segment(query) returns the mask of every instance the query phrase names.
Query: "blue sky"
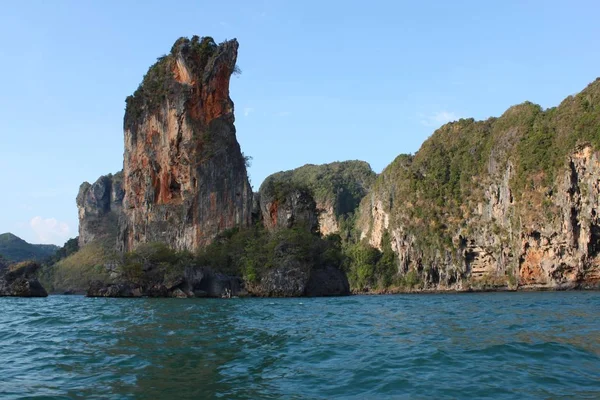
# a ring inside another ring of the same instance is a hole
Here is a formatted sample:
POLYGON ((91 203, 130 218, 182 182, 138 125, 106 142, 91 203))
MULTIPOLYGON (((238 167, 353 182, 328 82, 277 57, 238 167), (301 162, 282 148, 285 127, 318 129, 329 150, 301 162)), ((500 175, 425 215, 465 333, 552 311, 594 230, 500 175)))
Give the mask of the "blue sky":
POLYGON ((122 169, 124 99, 135 90, 149 66, 181 36, 212 36, 218 41, 236 37, 240 43, 238 63, 244 73, 232 79, 231 96, 235 104, 238 139, 245 154, 254 157, 250 173, 255 190, 268 174, 306 164, 351 159, 367 160, 378 173, 400 153, 416 152, 423 141, 441 124, 460 117, 486 118, 499 115, 509 106, 529 100, 547 107, 557 105, 565 96, 578 92, 600 75, 599 22, 600 3, 596 1, 325 1, 145 1, 74 1, 3 1, 0 14, 0 163, 0 233, 10 231, 30 242, 61 244, 78 233, 75 199, 80 183, 122 169))

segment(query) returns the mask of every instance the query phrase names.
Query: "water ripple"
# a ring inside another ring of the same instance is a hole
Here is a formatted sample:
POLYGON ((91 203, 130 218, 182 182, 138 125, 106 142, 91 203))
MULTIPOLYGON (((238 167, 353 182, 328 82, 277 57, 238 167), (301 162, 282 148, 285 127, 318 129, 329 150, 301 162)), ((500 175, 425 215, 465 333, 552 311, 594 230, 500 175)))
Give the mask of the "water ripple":
POLYGON ((510 293, 374 296, 319 299, 242 299, 223 300, 201 299, 89 299, 78 296, 54 296, 44 299, 0 299, 0 397, 8 399, 33 398, 79 398, 136 399, 140 398, 273 399, 504 398, 600 398, 600 292, 562 292, 558 293, 510 293))

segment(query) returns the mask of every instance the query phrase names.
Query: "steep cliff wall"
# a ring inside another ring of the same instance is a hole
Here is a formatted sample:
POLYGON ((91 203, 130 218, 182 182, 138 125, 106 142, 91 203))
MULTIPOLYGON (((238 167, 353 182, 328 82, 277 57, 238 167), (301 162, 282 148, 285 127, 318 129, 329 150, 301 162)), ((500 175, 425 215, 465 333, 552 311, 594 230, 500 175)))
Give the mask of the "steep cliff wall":
POLYGON ((111 246, 117 246, 118 225, 119 220, 122 216, 122 205, 124 196, 123 181, 123 174, 120 172, 113 175, 111 174, 101 177, 93 184, 85 182, 81 185, 76 200, 78 210, 79 222, 79 246, 82 247, 97 239, 105 242, 111 246))
POLYGON ((414 156, 401 155, 383 171, 373 186, 373 190, 361 203, 358 224, 362 237, 380 249, 385 231, 389 234, 392 250, 398 255, 398 274, 417 276, 419 289, 517 288, 563 288, 596 286, 600 284, 600 222, 597 215, 600 202, 600 131, 600 79, 579 94, 568 98, 558 107, 546 110, 530 103, 512 107, 501 117, 479 122, 463 120, 445 125, 433 134, 414 156))
POLYGON ((375 174, 371 169, 368 163, 361 161, 346 161, 320 165, 306 165, 293 170, 276 173, 266 178, 260 188, 259 195, 260 208, 264 224, 270 230, 277 228, 288 228, 299 225, 305 226, 311 230, 318 230, 322 235, 326 235, 340 232, 340 226, 346 218, 351 217, 365 195, 375 178, 375 174))
POLYGON ((170 52, 151 67, 137 91, 128 98, 124 122, 125 139, 123 216, 120 223, 119 241, 122 250, 130 250, 145 242, 162 242, 174 248, 193 250, 210 242, 217 233, 232 227, 249 225, 252 211, 252 192, 248 181, 244 158, 235 135, 233 103, 229 96, 229 81, 236 68, 238 42, 233 40, 216 45, 212 39, 195 37, 190 40, 183 37, 177 41, 170 52))

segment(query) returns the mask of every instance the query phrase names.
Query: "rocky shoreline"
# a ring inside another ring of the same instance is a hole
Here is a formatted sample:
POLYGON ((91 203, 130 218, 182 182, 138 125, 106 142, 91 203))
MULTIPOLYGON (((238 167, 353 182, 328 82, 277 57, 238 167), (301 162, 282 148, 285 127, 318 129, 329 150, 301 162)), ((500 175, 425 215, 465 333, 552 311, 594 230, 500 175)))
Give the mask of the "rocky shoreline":
POLYGON ((390 289, 367 291, 352 290, 350 295, 363 295, 367 296, 390 295, 413 294, 442 294, 475 293, 492 293, 497 292, 501 293, 536 292, 576 291, 600 291, 600 285, 591 286, 589 285, 582 284, 580 285, 567 285, 555 287, 537 286, 525 286, 517 288, 511 288, 507 286, 503 287, 487 288, 470 288, 462 290, 453 288, 449 289, 390 289))
POLYGON ((259 282, 245 282, 243 278, 207 270, 199 270, 189 269, 181 276, 167 280, 151 282, 144 284, 129 282, 110 283, 98 282, 92 282, 86 293, 86 297, 155 297, 188 298, 274 297, 312 297, 345 296, 350 295, 350 289, 348 281, 344 273, 336 268, 320 268, 312 271, 290 270, 285 271, 277 268, 272 271, 259 282))
POLYGON ((573 286, 553 288, 543 287, 525 287, 516 289, 505 287, 478 289, 470 289, 460 290, 452 289, 444 290, 434 289, 416 290, 390 289, 384 290, 364 291, 352 290, 345 294, 330 294, 326 296, 313 296, 309 295, 289 296, 262 296, 252 295, 244 290, 232 293, 225 291, 211 295, 206 292, 198 291, 191 295, 178 295, 180 292, 175 292, 169 295, 162 295, 158 296, 145 293, 137 286, 125 283, 117 284, 102 284, 92 283, 88 291, 60 293, 47 293, 51 296, 83 296, 93 298, 97 297, 112 298, 205 298, 219 299, 240 298, 295 298, 320 297, 376 296, 413 295, 428 294, 426 295, 448 294, 491 293, 525 293, 571 291, 600 291, 600 286, 573 286))
POLYGON ((36 274, 40 267, 39 263, 26 261, 10 266, 0 265, 0 297, 46 297, 49 295, 37 279, 36 274))

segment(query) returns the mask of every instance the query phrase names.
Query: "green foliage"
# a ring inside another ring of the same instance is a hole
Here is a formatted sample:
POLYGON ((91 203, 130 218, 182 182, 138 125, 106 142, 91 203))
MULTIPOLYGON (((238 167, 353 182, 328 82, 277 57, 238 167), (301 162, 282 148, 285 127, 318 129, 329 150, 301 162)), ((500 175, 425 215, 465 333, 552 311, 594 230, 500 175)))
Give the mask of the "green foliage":
POLYGON ((193 256, 190 252, 173 250, 163 243, 154 242, 156 243, 147 243, 139 245, 134 251, 125 254, 124 262, 119 267, 119 271, 126 280, 143 286, 151 282, 164 281, 182 275, 186 267, 195 265, 193 256))
POLYGON ((58 248, 58 246, 52 245, 39 245, 31 244, 16 236, 10 233, 0 234, 0 253, 8 260, 14 262, 29 260, 36 260, 40 261, 52 255, 58 248))
POLYGON ((404 276, 403 275, 399 281, 399 286, 405 289, 413 289, 421 285, 422 285, 422 280, 420 276, 416 270, 411 269, 404 276))
MULTIPOLYGON (((600 151, 600 80, 596 80, 582 92, 566 99, 556 108, 542 110, 540 106, 527 102, 510 108, 500 117, 477 122, 472 119, 465 119, 444 125, 431 136, 414 156, 401 155, 378 176, 373 186, 374 195, 383 202, 385 211, 391 216, 391 226, 402 226, 405 232, 415 237, 424 265, 432 264, 437 254, 456 254, 452 237, 463 229, 463 225, 482 201, 492 182, 498 183, 502 180, 508 165, 512 166, 511 192, 515 206, 516 216, 537 220, 541 223, 552 218, 553 211, 550 200, 543 193, 554 193, 558 175, 568 171, 567 159, 580 145, 588 143, 600 151)), ((365 203, 365 210, 371 210, 371 205, 365 203)))
POLYGON ((352 288, 359 291, 368 290, 384 290, 389 288, 394 285, 399 278, 398 271, 398 262, 396 254, 392 250, 390 240, 387 231, 383 236, 382 251, 375 248, 370 245, 365 241, 361 241, 357 243, 348 243, 344 249, 344 259, 348 276, 349 282, 352 288))
POLYGON ((222 233, 208 246, 197 253, 196 258, 197 265, 211 268, 217 271, 232 275, 239 274, 243 274, 246 264, 248 260, 254 260, 259 261, 261 252, 267 251, 263 248, 266 244, 266 231, 261 227, 257 226, 250 229, 241 229, 236 228, 228 230, 222 233))
POLYGON ((250 229, 235 229, 224 232, 208 246, 200 251, 196 257, 196 265, 210 268, 217 271, 229 274, 243 276, 247 281, 255 282, 268 270, 279 265, 290 257, 305 263, 313 268, 328 266, 340 267, 343 259, 341 251, 341 239, 336 235, 332 235, 322 238, 303 229, 281 229, 274 232, 268 232, 260 224, 250 229))
POLYGON ((248 155, 245 155, 242 151, 242 156, 244 160, 244 164, 247 169, 251 167, 253 157, 248 155))
POLYGON ((178 39, 172 47, 170 54, 159 57, 156 63, 150 67, 136 91, 126 98, 126 109, 124 121, 124 127, 132 132, 134 139, 136 132, 136 124, 143 116, 157 112, 159 108, 171 94, 181 90, 181 85, 174 79, 172 71, 177 57, 184 57, 186 64, 191 68, 193 76, 202 76, 204 70, 210 59, 215 53, 218 47, 213 38, 193 36, 191 40, 184 37, 178 39))
POLYGON ((136 121, 140 120, 146 113, 150 114, 156 112, 161 104, 166 98, 173 80, 171 70, 174 57, 171 55, 166 55, 157 59, 157 61, 148 71, 144 77, 142 82, 136 91, 130 96, 126 97, 126 109, 124 121, 125 128, 134 132, 136 121))
MULTIPOLYGON (((187 63, 191 65, 193 71, 192 71, 195 76, 201 76, 209 60, 215 53, 218 47, 213 38, 208 36, 206 37, 198 38, 198 36, 194 36, 190 42, 184 38, 179 40, 180 42, 179 46, 181 53, 189 62, 187 63)), ((174 47, 170 53, 173 55, 177 54, 177 48, 174 47)))
POLYGON ((44 261, 48 264, 53 264, 75 253, 79 250, 78 238, 72 238, 67 241, 63 246, 57 250, 52 256, 44 261))
POLYGON ((11 265, 8 268, 11 273, 16 273, 19 275, 23 274, 24 275, 29 275, 34 273, 40 268, 40 264, 36 261, 31 260, 22 261, 11 265))
POLYGON ((347 270, 348 278, 352 288, 356 288, 360 290, 373 289, 377 287, 376 270, 376 266, 382 254, 376 249, 364 242, 350 245, 344 250, 347 257, 347 270))
POLYGON ((398 273, 398 262, 397 255, 392 251, 391 242, 388 231, 385 231, 382 240, 382 253, 377 263, 376 269, 377 277, 377 286, 381 288, 389 288, 394 282, 394 280, 398 273))
POLYGON ((276 199, 282 199, 293 190, 306 190, 311 193, 316 202, 322 204, 331 204, 334 208, 336 215, 344 215, 352 213, 357 207, 371 185, 375 178, 375 174, 371 169, 368 163, 361 161, 346 161, 320 165, 313 165, 309 164, 293 170, 276 173, 268 177, 261 186, 260 193, 273 193, 276 199))
POLYGON ((357 223, 356 225, 358 215, 356 211, 351 213, 348 213, 339 217, 338 220, 339 235, 342 239, 344 243, 348 242, 355 243, 357 242, 360 235, 359 231, 357 229, 357 223))
POLYGON ((40 282, 48 292, 83 291, 87 290, 90 282, 95 280, 106 282, 110 281, 107 265, 117 265, 121 260, 119 254, 97 242, 92 242, 83 248, 54 264, 50 264, 44 265, 38 273, 38 278, 40 282))
POLYGON ((240 235, 242 239, 238 238, 233 241, 243 245, 243 250, 240 255, 238 261, 234 261, 233 265, 238 264, 233 268, 237 268, 245 279, 250 282, 256 282, 259 280, 261 273, 273 266, 273 247, 270 245, 268 236, 265 231, 255 230, 257 234, 248 236, 240 235))
POLYGON ((507 272, 507 278, 509 287, 514 288, 516 288, 518 284, 518 277, 516 271, 513 269, 511 269, 511 270, 507 272))

